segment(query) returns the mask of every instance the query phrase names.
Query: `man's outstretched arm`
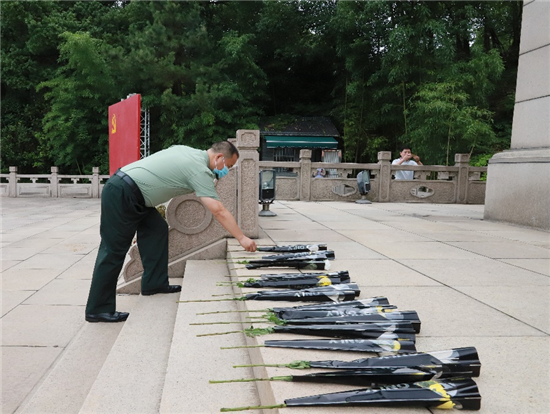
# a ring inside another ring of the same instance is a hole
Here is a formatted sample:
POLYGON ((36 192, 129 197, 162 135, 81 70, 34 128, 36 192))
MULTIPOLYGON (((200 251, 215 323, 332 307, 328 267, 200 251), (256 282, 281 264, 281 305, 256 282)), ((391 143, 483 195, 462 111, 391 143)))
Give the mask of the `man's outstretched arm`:
POLYGON ((209 197, 200 197, 201 202, 209 209, 213 215, 232 236, 235 237, 240 244, 246 251, 253 252, 257 249, 255 242, 243 234, 232 214, 227 210, 221 202, 209 197))

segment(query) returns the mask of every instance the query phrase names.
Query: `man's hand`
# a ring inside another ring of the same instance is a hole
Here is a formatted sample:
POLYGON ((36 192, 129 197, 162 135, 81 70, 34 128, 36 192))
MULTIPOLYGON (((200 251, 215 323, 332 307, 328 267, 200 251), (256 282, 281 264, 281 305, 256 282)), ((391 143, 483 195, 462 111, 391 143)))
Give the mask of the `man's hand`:
POLYGON ((207 197, 200 197, 201 202, 211 211, 213 215, 231 235, 237 239, 242 247, 247 251, 251 252, 255 252, 257 249, 255 242, 246 236, 245 236, 232 215, 223 205, 220 201, 207 197))
POLYGON ((245 250, 246 251, 251 252, 255 252, 257 249, 257 247, 254 241, 249 238, 245 236, 242 237, 242 238, 238 240, 240 244, 245 250))

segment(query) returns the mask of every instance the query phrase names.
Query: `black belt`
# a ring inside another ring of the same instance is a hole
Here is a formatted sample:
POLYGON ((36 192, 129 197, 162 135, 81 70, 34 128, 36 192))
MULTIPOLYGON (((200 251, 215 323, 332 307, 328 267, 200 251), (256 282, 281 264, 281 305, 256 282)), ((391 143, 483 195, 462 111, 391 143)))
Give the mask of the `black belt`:
POLYGON ((137 185, 129 175, 120 170, 115 171, 115 175, 119 177, 128 184, 137 197, 139 202, 144 206, 145 202, 142 194, 141 191, 137 185))

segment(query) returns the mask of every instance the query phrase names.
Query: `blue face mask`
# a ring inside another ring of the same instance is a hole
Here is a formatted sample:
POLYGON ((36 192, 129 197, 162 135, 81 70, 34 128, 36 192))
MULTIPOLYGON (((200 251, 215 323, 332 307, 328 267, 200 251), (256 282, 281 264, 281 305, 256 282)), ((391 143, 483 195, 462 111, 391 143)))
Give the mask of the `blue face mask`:
POLYGON ((225 164, 225 158, 223 158, 224 166, 220 171, 216 166, 213 171, 216 175, 218 179, 220 179, 226 175, 227 175, 229 170, 227 166, 225 164))

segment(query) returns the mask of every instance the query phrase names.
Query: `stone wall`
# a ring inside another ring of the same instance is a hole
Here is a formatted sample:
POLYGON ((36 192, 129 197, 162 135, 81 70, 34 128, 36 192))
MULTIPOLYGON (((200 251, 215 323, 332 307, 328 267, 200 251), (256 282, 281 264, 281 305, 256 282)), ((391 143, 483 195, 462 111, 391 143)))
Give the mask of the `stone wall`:
POLYGON ((511 149, 495 155, 489 162, 487 189, 487 199, 484 212, 485 219, 503 221, 550 230, 550 106, 550 2, 543 0, 529 1, 525 0, 523 10, 521 40, 512 132, 511 149))

